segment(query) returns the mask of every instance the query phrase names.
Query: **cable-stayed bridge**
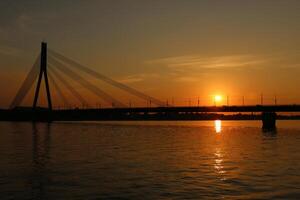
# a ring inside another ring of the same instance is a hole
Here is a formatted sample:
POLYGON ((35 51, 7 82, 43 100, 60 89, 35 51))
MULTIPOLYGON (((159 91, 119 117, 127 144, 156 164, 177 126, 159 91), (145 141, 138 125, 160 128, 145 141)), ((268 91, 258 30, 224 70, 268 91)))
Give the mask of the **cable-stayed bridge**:
MULTIPOLYGON (((300 105, 264 105, 242 106, 174 106, 142 92, 91 69, 53 50, 47 48, 47 43, 42 42, 41 47, 41 51, 34 64, 10 105, 10 110, 5 110, 6 119, 27 120, 115 120, 146 119, 185 119, 181 116, 191 116, 201 113, 213 113, 222 112, 241 113, 258 112, 262 113, 262 119, 275 126, 276 112, 300 112, 300 105), (70 109, 53 109, 53 101, 51 97, 52 91, 55 91, 65 105, 70 105, 70 99, 66 95, 66 90, 72 95, 72 99, 75 99, 83 105, 89 105, 89 102, 85 95, 80 93, 77 88, 73 87, 68 80, 71 80, 95 95, 100 100, 111 106, 106 108, 70 109), (107 92, 91 81, 84 78, 83 74, 87 74, 97 80, 103 81, 109 85, 149 103, 149 107, 132 107, 127 105, 107 92), (34 86, 35 82, 36 84, 32 108, 28 109, 20 109, 25 97, 34 86), (46 99, 48 104, 48 108, 41 108, 37 106, 43 79, 46 90, 46 99)), ((189 117, 187 119, 194 119, 189 117)))
POLYGON ((112 79, 104 75, 90 69, 52 50, 47 50, 47 43, 42 43, 41 53, 38 57, 36 61, 16 95, 11 104, 10 107, 12 109, 20 106, 26 95, 37 79, 38 79, 33 105, 34 110, 37 106, 37 101, 39 97, 40 86, 43 76, 45 80, 47 100, 49 109, 52 110, 52 103, 49 82, 52 83, 54 89, 59 95, 66 105, 70 104, 64 95, 64 91, 61 90, 59 86, 63 85, 82 105, 88 105, 88 101, 73 87, 63 78, 62 74, 80 85, 95 95, 103 101, 109 104, 114 108, 127 107, 127 106, 91 82, 85 79, 80 73, 85 73, 96 79, 103 81, 114 87, 124 91, 139 98, 152 103, 158 106, 165 106, 164 102, 159 100, 133 88, 112 79), (74 70, 75 68, 79 73, 74 70), (58 79, 59 85, 57 82, 58 79))

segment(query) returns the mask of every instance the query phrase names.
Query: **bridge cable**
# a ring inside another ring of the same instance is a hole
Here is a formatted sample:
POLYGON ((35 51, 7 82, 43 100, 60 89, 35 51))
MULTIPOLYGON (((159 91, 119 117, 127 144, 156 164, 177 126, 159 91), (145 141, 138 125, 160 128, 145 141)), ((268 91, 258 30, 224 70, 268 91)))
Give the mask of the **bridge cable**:
POLYGON ((70 77, 74 80, 79 82, 82 86, 89 90, 105 101, 112 104, 112 107, 127 107, 126 105, 115 99, 111 96, 94 85, 84 79, 79 75, 75 72, 66 67, 66 66, 51 56, 49 56, 49 62, 58 69, 70 77))
POLYGON ((97 79, 101 79, 103 81, 120 89, 124 90, 129 93, 145 100, 150 101, 155 104, 159 106, 165 106, 165 103, 155 98, 145 94, 137 90, 126 85, 116 81, 110 78, 92 70, 80 64, 75 61, 60 54, 54 51, 49 49, 49 53, 61 60, 65 62, 70 64, 78 69, 79 69, 97 78, 97 79))
POLYGON ((62 91, 59 87, 55 81, 55 80, 52 75, 51 73, 48 73, 49 78, 52 83, 54 87, 57 92, 57 93, 63 101, 65 105, 71 106, 70 105, 67 99, 64 95, 62 91))
POLYGON ((50 68, 48 68, 51 73, 63 84, 64 84, 67 89, 72 93, 72 95, 80 101, 82 105, 84 105, 88 106, 88 102, 79 94, 81 93, 79 93, 66 81, 64 79, 55 69, 53 66, 52 68, 50 64, 47 66, 50 68))
POLYGON ((39 73, 40 55, 38 55, 38 56, 32 67, 30 71, 27 75, 27 76, 23 82, 17 93, 12 102, 10 106, 10 110, 11 109, 18 107, 21 104, 23 100, 34 83, 39 73))

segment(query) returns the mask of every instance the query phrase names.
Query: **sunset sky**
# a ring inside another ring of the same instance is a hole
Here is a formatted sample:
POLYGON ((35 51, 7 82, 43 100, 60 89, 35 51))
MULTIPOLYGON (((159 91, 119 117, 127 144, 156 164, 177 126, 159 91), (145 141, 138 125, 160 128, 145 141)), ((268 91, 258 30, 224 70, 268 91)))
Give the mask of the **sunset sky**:
MULTIPOLYGON (((231 104, 240 104, 243 95, 247 104, 259 104, 261 92, 265 98, 264 102, 271 104, 276 94, 279 103, 300 103, 300 0, 225 0, 221 1, 207 0, 93 0, 86 1, 78 0, 63 1, 59 0, 41 1, 1 0, 0 5, 0 107, 7 108, 32 66, 40 50, 40 41, 45 40, 50 48, 87 66, 92 69, 164 101, 173 99, 175 104, 187 105, 190 100, 194 105, 199 97, 202 105, 212 105, 214 95, 221 95, 223 100, 220 104, 226 104, 225 99, 228 94, 231 104)), ((109 88, 105 91, 127 103, 130 97, 109 88)), ((99 101, 87 94, 92 105, 99 101)), ((102 88, 108 88, 93 80, 89 80, 102 88)), ((32 93, 24 103, 31 104, 32 93)), ((78 88, 81 92, 86 93, 82 89, 78 88)), ((53 91, 54 102, 56 99, 53 91)))

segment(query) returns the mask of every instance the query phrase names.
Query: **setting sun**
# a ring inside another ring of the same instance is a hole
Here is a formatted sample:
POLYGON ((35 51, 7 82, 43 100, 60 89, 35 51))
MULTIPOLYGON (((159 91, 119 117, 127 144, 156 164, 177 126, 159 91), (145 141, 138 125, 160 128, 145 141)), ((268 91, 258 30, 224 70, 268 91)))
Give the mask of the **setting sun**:
POLYGON ((220 102, 222 100, 222 96, 220 95, 215 95, 214 99, 216 102, 220 102))
POLYGON ((217 106, 217 103, 221 101, 222 101, 222 96, 220 95, 215 95, 214 98, 214 106, 217 106))

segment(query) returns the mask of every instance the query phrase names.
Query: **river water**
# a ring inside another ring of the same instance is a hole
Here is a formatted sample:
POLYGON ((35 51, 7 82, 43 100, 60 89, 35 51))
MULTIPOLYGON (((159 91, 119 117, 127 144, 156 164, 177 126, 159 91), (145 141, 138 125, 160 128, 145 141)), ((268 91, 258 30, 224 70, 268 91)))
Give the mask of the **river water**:
POLYGON ((257 121, 187 121, 185 122, 63 122, 47 124, 43 123, 24 123, 0 122, 0 199, 173 199, 300 199, 300 121, 278 121, 277 131, 264 133, 261 129, 261 123, 257 121))

